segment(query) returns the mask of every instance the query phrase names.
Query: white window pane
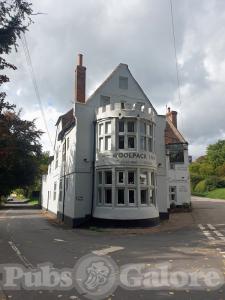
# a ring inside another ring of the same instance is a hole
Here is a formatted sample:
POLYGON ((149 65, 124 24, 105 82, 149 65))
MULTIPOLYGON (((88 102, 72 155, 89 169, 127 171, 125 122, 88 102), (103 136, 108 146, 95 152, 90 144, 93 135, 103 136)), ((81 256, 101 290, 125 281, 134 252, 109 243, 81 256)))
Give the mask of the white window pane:
POLYGON ((150 135, 150 126, 151 125, 147 124, 147 135, 150 135))
POLYGON ((146 138, 145 137, 141 137, 140 139, 140 143, 141 149, 142 150, 146 151, 146 138))
POLYGON ((99 124, 99 135, 102 135, 103 133, 103 124, 99 124))
POLYGON ((111 137, 105 137, 105 150, 111 150, 111 137))
POLYGON ((105 132, 106 134, 110 134, 111 132, 111 122, 106 122, 105 125, 105 132))
POLYGON ((140 184, 145 185, 147 184, 147 172, 144 172, 140 174, 140 184))
POLYGON ((150 190, 150 196, 149 194, 150 203, 155 203, 155 194, 154 190, 150 190))
POLYGON ((99 150, 100 152, 104 151, 103 142, 103 138, 99 138, 99 150))

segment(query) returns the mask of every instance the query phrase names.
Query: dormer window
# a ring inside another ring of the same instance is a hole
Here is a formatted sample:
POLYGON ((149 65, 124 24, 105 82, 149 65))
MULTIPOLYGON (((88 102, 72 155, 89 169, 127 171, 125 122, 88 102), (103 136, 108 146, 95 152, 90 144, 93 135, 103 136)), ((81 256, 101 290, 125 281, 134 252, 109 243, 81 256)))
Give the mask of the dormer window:
POLYGON ((122 89, 128 89, 128 78, 126 77, 120 76, 119 79, 119 88, 122 89))
POLYGON ((100 100, 100 106, 105 106, 110 104, 110 97, 108 96, 101 95, 100 100))

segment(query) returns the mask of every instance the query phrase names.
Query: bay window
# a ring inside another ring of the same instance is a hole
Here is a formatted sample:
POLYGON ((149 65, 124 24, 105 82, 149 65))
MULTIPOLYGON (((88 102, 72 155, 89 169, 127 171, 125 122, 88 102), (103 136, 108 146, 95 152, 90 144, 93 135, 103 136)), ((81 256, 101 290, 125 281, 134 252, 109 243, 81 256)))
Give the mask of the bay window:
POLYGON ((111 151, 111 131, 112 133, 111 125, 111 121, 106 121, 98 124, 98 151, 101 152, 107 151, 111 151))

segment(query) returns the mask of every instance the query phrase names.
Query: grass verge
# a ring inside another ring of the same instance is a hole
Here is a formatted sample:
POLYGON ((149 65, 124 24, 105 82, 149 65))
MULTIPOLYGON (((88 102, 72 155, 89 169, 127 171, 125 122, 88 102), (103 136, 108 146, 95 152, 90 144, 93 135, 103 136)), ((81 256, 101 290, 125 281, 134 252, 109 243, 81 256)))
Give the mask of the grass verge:
POLYGON ((211 191, 202 193, 193 192, 192 195, 194 196, 205 197, 215 199, 224 199, 225 201, 225 188, 218 188, 211 191))
POLYGON ((225 201, 225 188, 219 188, 214 190, 213 190, 207 193, 207 197, 209 198, 218 199, 224 199, 225 201))

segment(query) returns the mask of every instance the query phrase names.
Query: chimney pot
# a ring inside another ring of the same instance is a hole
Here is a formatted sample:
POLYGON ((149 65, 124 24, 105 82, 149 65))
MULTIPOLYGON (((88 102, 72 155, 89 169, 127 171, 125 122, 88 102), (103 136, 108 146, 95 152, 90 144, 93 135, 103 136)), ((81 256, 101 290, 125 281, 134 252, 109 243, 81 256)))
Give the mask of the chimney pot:
POLYGON ((82 66, 83 62, 83 55, 82 54, 78 54, 78 65, 81 66, 82 66))
POLYGON ((169 109, 168 107, 168 111, 166 115, 175 127, 177 128, 177 111, 171 111, 170 107, 169 109))

